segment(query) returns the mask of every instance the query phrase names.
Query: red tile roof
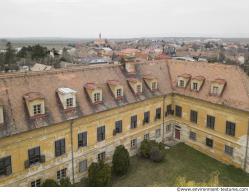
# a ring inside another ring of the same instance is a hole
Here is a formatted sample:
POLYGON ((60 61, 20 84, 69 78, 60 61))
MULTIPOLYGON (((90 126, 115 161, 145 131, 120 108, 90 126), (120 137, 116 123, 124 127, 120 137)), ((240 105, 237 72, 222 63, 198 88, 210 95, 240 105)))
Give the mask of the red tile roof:
POLYGON ((37 92, 30 92, 25 94, 23 95, 25 96, 23 96, 26 101, 32 101, 38 99, 44 99, 44 97, 41 93, 37 92))

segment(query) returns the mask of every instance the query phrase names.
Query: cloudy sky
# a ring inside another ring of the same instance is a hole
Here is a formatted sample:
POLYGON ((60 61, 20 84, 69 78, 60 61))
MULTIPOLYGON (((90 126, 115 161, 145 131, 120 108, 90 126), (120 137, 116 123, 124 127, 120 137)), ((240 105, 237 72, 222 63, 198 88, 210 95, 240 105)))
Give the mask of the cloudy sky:
POLYGON ((221 37, 249 37, 249 0, 0 0, 0 37, 74 37, 89 38, 96 37, 100 31, 104 37, 109 38, 144 37, 155 36, 198 36, 221 37))

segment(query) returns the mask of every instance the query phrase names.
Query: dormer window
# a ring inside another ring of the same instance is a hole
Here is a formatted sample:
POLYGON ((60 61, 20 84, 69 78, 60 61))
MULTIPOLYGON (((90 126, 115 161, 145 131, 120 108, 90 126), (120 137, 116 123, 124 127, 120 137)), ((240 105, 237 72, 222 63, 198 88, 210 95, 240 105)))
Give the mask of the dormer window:
POLYGON ((156 90, 157 88, 157 82, 152 82, 152 90, 156 90))
POLYGON ((201 88, 205 80, 205 77, 201 76, 197 76, 192 78, 191 79, 191 89, 192 91, 196 91, 196 92, 200 91, 201 88))
POLYGON ((45 102, 44 97, 41 93, 35 92, 31 92, 24 95, 24 98, 28 111, 30 117, 40 116, 44 114, 45 114, 45 102))
POLYGON ((121 100, 123 97, 123 87, 118 80, 108 80, 107 83, 113 95, 116 100, 121 100))
POLYGON ((73 107, 73 98, 68 98, 66 99, 67 107, 73 107))
POLYGON ((142 94, 143 90, 142 83, 139 79, 134 78, 130 78, 129 77, 128 82, 132 90, 135 95, 138 95, 142 94))
POLYGON ((193 85, 193 90, 197 91, 198 89, 198 83, 194 82, 193 85))
POLYGON ((76 106, 76 93, 78 93, 74 90, 70 88, 58 88, 57 90, 58 96, 62 105, 64 110, 71 109, 71 108, 75 108, 76 106))
POLYGON ((183 74, 178 76, 177 77, 177 87, 183 88, 187 88, 186 87, 191 78, 191 75, 189 74, 183 74))
POLYGON ((179 83, 179 87, 186 87, 184 85, 184 81, 182 80, 180 80, 179 83))
POLYGON ((152 92, 157 90, 158 89, 158 85, 157 78, 156 78, 152 75, 150 74, 148 74, 143 77, 143 78, 147 86, 148 88, 149 86, 149 88, 152 92))
POLYGON ((212 92, 214 95, 218 95, 218 89, 220 89, 216 86, 213 86, 212 92))
POLYGON ((220 96, 224 90, 226 83, 227 82, 223 79, 217 79, 211 82, 211 89, 210 91, 211 95, 216 96, 220 96))
POLYGON ((142 91, 141 92, 142 88, 141 85, 137 85, 137 93, 141 93, 142 91))
POLYGON ((118 88, 120 89, 117 89, 116 94, 117 97, 121 97, 122 95, 122 89, 118 88))
POLYGON ((97 102, 101 101, 100 98, 100 93, 98 92, 96 93, 94 93, 94 102, 97 102))
POLYGON ((41 114, 41 104, 36 104, 38 105, 33 105, 33 114, 36 115, 41 114))
POLYGON ((86 83, 85 86, 84 86, 87 93, 90 99, 93 104, 98 104, 103 102, 102 90, 99 86, 94 83, 86 83))

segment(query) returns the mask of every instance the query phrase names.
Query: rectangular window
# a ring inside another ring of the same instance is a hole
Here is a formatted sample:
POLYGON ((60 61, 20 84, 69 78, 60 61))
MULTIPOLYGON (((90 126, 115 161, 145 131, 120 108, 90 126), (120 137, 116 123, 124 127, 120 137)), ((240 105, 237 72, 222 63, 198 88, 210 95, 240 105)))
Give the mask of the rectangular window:
POLYGON ((149 112, 144 112, 144 118, 143 123, 145 124, 150 122, 150 112, 148 111, 149 112))
POLYGON ((97 130, 97 141, 99 142, 105 140, 105 126, 100 126, 102 127, 98 127, 97 130))
POLYGON ((170 104, 171 105, 167 105, 166 110, 165 116, 169 115, 173 115, 172 105, 170 104))
POLYGON ((231 136, 235 136, 235 132, 236 124, 232 122, 228 121, 226 121, 226 134, 231 136))
POLYGON ((55 156, 57 157, 63 155, 65 152, 65 139, 61 139, 56 141, 55 142, 55 156))
POLYGON ((73 105, 73 98, 68 98, 67 97, 66 102, 67 107, 72 107, 73 105))
POLYGON ((87 132, 85 131, 86 132, 79 133, 78 136, 78 147, 83 147, 87 146, 87 132))
POLYGON ((207 115, 207 126, 206 124, 207 128, 214 129, 215 125, 215 117, 213 116, 207 115))
POLYGON ((171 124, 170 124, 166 126, 166 133, 172 132, 171 131, 171 124))
POLYGON ((155 118, 156 120, 161 119, 161 108, 157 108, 156 110, 156 114, 155 118))
POLYGON ((116 93, 117 95, 117 97, 121 97, 122 95, 122 89, 117 89, 116 93))
POLYGON ((122 131, 122 120, 118 120, 120 121, 116 121, 115 124, 115 129, 116 133, 121 133, 122 131))
POLYGON ((182 107, 181 107, 177 105, 175 107, 175 115, 178 117, 182 117, 182 107))
POLYGON ((218 95, 218 92, 219 88, 215 86, 213 86, 212 93, 212 94, 217 95, 218 95))
POLYGON ((191 110, 190 113, 190 121, 193 123, 197 123, 198 117, 198 112, 196 111, 191 110))
POLYGON ((57 171, 57 180, 59 180, 63 179, 67 177, 67 168, 64 168, 64 169, 57 171))
POLYGON ((155 137, 158 138, 161 136, 161 129, 156 129, 155 133, 155 137))
POLYGON ((185 84, 183 80, 180 80, 179 83, 179 87, 184 87, 185 84))
POLYGON ((41 179, 37 179, 37 180, 31 182, 31 187, 41 187, 41 179))
POLYGON ((84 161, 79 162, 79 172, 81 173, 87 171, 87 160, 82 160, 84 161))
POLYGON ((190 140, 196 141, 196 133, 191 131, 190 130, 189 137, 190 140))
POLYGON ((103 153, 99 153, 98 156, 98 161, 104 161, 105 160, 105 156, 106 156, 105 152, 101 152, 103 153))
POLYGON ((40 162, 40 147, 36 147, 28 150, 29 161, 29 165, 30 165, 40 162))
POLYGON ((148 133, 144 135, 144 140, 149 140, 149 133, 148 133))
POLYGON ((99 93, 94 93, 94 102, 98 102, 101 101, 100 97, 100 93, 98 92, 99 93))
POLYGON ((133 115, 132 117, 131 115, 131 129, 134 128, 138 127, 137 126, 137 115, 133 115))
POLYGON ((230 156, 233 156, 233 147, 232 147, 225 145, 224 151, 225 153, 226 154, 230 156))
POLYGON ((137 139, 132 139, 131 142, 131 149, 136 149, 137 147, 137 139))
POLYGON ((206 138, 206 146, 211 147, 209 148, 213 148, 213 140, 208 138, 206 138))
POLYGON ((6 176, 11 174, 12 172, 11 157, 12 156, 8 156, 8 157, 1 158, 0 161, 0 176, 5 176, 6 174, 6 176))
POLYGON ((36 104, 38 105, 33 105, 33 111, 34 115, 42 114, 41 113, 41 104, 36 104))
POLYGON ((156 90, 157 88, 157 82, 152 82, 152 90, 156 90))
POLYGON ((142 91, 142 86, 141 85, 137 85, 137 93, 141 93, 142 91))
POLYGON ((197 91, 198 89, 198 83, 195 83, 194 81, 193 86, 193 90, 197 91))

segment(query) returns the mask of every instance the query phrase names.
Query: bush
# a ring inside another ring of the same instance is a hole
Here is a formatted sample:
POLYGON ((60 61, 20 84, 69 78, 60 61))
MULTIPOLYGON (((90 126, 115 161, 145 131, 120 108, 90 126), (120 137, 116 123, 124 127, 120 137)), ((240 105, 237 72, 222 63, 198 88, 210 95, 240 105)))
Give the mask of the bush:
POLYGON ((158 143, 155 141, 149 140, 145 140, 141 142, 140 152, 141 156, 145 158, 150 159, 155 162, 159 162, 163 160, 165 155, 164 150, 164 144, 162 143, 158 143))
POLYGON ((68 178, 61 179, 60 182, 60 186, 63 187, 71 187, 72 185, 69 178, 67 177, 68 178))
POLYGON ((88 184, 89 186, 98 187, 111 186, 111 169, 109 165, 104 163, 105 162, 101 161, 97 163, 92 163, 89 168, 88 171, 88 184))
POLYGON ((41 185, 44 187, 58 187, 59 186, 57 182, 52 179, 46 179, 44 183, 41 185))
POLYGON ((150 159, 155 162, 159 162, 163 161, 165 155, 163 149, 162 151, 159 147, 153 146, 152 147, 150 153, 150 159))
POLYGON ((121 145, 117 147, 116 148, 113 157, 112 164, 113 164, 112 168, 114 173, 119 176, 121 176, 127 173, 130 163, 130 158, 129 153, 126 148, 122 145, 121 145))
POLYGON ((151 141, 147 140, 143 140, 140 147, 140 155, 145 158, 149 158, 150 156, 151 145, 151 141))

